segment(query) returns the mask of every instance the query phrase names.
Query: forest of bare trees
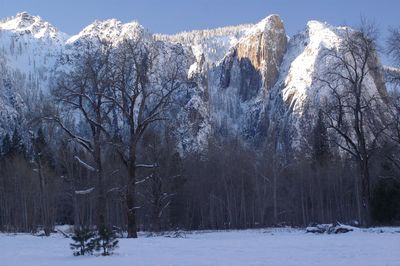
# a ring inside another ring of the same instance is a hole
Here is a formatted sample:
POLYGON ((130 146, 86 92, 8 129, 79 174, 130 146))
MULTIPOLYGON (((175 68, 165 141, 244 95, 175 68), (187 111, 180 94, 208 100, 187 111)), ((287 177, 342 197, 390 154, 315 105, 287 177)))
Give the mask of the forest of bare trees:
MULTIPOLYGON (((183 50, 175 47, 161 73, 156 67, 162 54, 158 54, 158 49, 139 39, 131 39, 121 42, 117 47, 101 40, 86 45, 87 49, 66 55, 62 63, 69 66, 70 71, 57 74, 52 90, 53 104, 43 104, 43 109, 29 122, 30 138, 27 142, 22 139, 22 128, 16 128, 12 135, 6 135, 0 144, 0 231, 14 231, 35 232, 43 229, 48 236, 57 224, 73 224, 77 226, 109 226, 128 232, 128 237, 137 238, 137 230, 218 229, 249 228, 286 225, 305 226, 311 223, 331 223, 337 221, 365 225, 400 223, 400 94, 395 91, 386 91, 384 82, 378 85, 378 95, 368 91, 367 75, 378 75, 379 70, 374 64, 377 54, 377 37, 372 26, 366 24, 358 31, 347 31, 341 50, 329 50, 323 58, 332 63, 324 75, 316 78, 331 97, 320 103, 313 122, 300 121, 303 137, 297 149, 286 150, 281 148, 284 136, 267 137, 257 148, 238 137, 220 138, 214 135, 209 136, 207 150, 178 153, 176 136, 171 129, 174 105, 179 104, 178 93, 196 84, 187 78, 186 68, 173 58, 183 56, 183 50)), ((387 44, 387 53, 400 65, 400 30, 393 29, 387 44)), ((394 71, 392 83, 400 80, 394 71)))

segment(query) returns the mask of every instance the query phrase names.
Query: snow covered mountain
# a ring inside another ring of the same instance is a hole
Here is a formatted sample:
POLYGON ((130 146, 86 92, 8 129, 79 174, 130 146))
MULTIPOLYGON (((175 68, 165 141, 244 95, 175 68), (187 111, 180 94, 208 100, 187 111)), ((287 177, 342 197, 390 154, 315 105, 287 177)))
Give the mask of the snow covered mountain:
POLYGON ((58 31, 55 27, 36 16, 32 16, 25 12, 22 12, 13 17, 0 21, 0 74, 1 78, 0 83, 0 136, 11 131, 17 126, 24 122, 24 118, 27 113, 32 111, 40 100, 43 94, 48 94, 50 77, 55 63, 58 58, 67 38, 67 35, 58 31))
POLYGON ((0 21, 0 33, 1 43, 0 41, 1 56, 7 65, 8 71, 17 72, 26 77, 32 82, 41 89, 48 89, 46 80, 48 80, 51 69, 59 56, 61 50, 65 44, 68 36, 64 33, 60 32, 53 26, 47 22, 43 21, 40 17, 32 16, 25 12, 22 12, 13 17, 0 21))
MULTIPOLYGON (((85 39, 103 39, 116 44, 126 38, 137 38, 142 35, 143 42, 155 42, 162 55, 159 63, 161 72, 165 60, 177 60, 185 67, 188 77, 197 84, 183 97, 182 108, 178 110, 175 128, 182 151, 203 149, 207 145, 208 137, 212 134, 222 138, 228 136, 239 136, 243 139, 252 143, 260 143, 267 138, 278 134, 290 138, 286 131, 296 129, 300 120, 311 113, 315 116, 316 110, 310 107, 322 100, 326 95, 316 77, 322 74, 329 63, 324 60, 322 55, 327 49, 339 47, 347 28, 333 27, 317 21, 309 21, 305 30, 289 39, 286 34, 283 22, 277 15, 272 15, 253 25, 244 25, 166 35, 148 33, 137 21, 124 24, 114 19, 103 21, 96 21, 74 36, 68 36, 40 18, 23 12, 0 22, 0 135, 8 132, 32 110, 42 97, 47 97, 51 84, 52 74, 61 55, 79 49, 85 39)), ((368 75, 371 91, 382 91, 383 77, 379 72, 368 75)), ((378 58, 375 63, 380 66, 378 58)))

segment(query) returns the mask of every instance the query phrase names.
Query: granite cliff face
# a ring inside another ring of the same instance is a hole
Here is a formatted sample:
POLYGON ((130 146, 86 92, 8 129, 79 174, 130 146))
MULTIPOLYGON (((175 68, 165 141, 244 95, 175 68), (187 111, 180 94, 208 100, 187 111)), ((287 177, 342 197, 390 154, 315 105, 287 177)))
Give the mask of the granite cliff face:
POLYGON ((278 16, 273 15, 266 18, 249 30, 248 34, 240 39, 236 45, 231 48, 222 61, 212 72, 210 76, 217 79, 210 79, 211 85, 211 96, 210 98, 214 127, 223 134, 228 135, 238 133, 246 138, 252 138, 259 133, 257 128, 261 122, 261 115, 267 103, 270 91, 279 77, 279 69, 284 55, 286 51, 287 39, 282 21, 278 16))
MULTIPOLYGON (((237 59, 240 63, 244 62, 248 62, 247 65, 254 68, 257 72, 261 74, 263 86, 266 91, 270 90, 275 83, 278 77, 280 64, 286 51, 287 39, 283 23, 278 16, 274 15, 266 18, 256 26, 256 28, 253 33, 246 37, 238 43, 234 49, 237 55, 237 59)), ((245 89, 242 82, 241 91, 245 89)), ((242 78, 246 81, 246 76, 242 78)))
MULTIPOLYGON (((231 136, 238 137, 250 143, 257 144, 269 138, 281 138, 290 145, 296 145, 288 131, 294 131, 297 135, 301 134, 298 124, 306 117, 314 118, 317 112, 313 106, 325 97, 329 97, 316 78, 324 72, 329 65, 323 58, 325 50, 339 47, 347 28, 330 26, 314 20, 308 23, 305 30, 289 39, 286 34, 283 22, 277 15, 272 15, 255 24, 181 33, 174 35, 151 34, 136 22, 124 24, 116 20, 96 21, 74 36, 68 36, 40 18, 26 13, 21 13, 0 22, 0 136, 13 129, 14 125, 24 120, 44 99, 48 99, 54 70, 63 71, 59 64, 60 57, 64 54, 80 50, 86 41, 104 39, 116 45, 125 38, 140 38, 144 45, 152 45, 157 48, 160 55, 157 64, 157 71, 163 72, 170 62, 177 63, 184 68, 192 84, 179 95, 180 108, 173 111, 174 118, 171 125, 175 132, 178 142, 178 148, 181 152, 205 149, 210 135, 220 138, 231 136)), ((379 60, 376 56, 370 63, 374 70, 368 77, 368 85, 371 91, 379 91, 384 94, 386 90, 379 60)))
POLYGON ((267 92, 274 85, 278 77, 280 64, 286 50, 287 40, 282 22, 278 16, 271 16, 258 24, 252 33, 246 36, 235 45, 224 58, 221 66, 222 70, 220 84, 222 88, 227 88, 231 85, 238 87, 240 97, 245 101, 255 96, 262 86, 267 92), (236 84, 231 84, 231 81, 238 83, 236 84), (239 76, 235 77, 238 72, 239 76))

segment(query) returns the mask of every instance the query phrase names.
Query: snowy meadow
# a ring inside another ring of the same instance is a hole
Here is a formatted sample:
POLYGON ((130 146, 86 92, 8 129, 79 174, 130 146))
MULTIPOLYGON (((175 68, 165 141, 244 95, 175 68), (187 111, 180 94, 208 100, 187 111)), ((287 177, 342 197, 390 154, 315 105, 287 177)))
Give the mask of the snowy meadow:
POLYGON ((144 233, 140 234, 138 239, 120 239, 120 248, 111 256, 106 257, 98 256, 83 256, 75 257, 69 249, 70 239, 65 237, 61 234, 54 234, 49 237, 41 237, 24 234, 0 234, 0 245, 2 250, 1 261, 1 266, 30 266, 105 265, 143 265, 148 266, 169 265, 173 266, 184 265, 231 265, 308 265, 400 265, 400 228, 384 228, 360 229, 344 234, 311 234, 299 229, 282 228, 284 229, 268 229, 233 231, 216 231, 183 233, 177 239, 168 235, 160 236, 150 236, 144 233))

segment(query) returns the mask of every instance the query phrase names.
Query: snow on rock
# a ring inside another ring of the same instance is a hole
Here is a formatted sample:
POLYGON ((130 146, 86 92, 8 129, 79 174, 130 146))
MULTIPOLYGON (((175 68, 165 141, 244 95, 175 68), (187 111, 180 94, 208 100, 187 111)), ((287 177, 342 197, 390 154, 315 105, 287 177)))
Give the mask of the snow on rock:
POLYGON ((400 82, 400 69, 395 67, 384 66, 384 68, 383 69, 386 83, 386 87, 389 93, 390 92, 400 92, 400 86, 399 88, 400 82))
POLYGON ((138 22, 123 23, 115 19, 111 19, 103 21, 96 21, 91 24, 83 29, 80 33, 69 38, 66 43, 69 44, 79 41, 79 39, 92 39, 99 38, 103 40, 107 40, 114 43, 117 43, 121 41, 125 38, 137 38, 143 34, 145 30, 138 22))
POLYGON ((49 23, 37 16, 33 16, 25 12, 22 12, 13 17, 7 18, 0 21, 0 73, 1 77, 0 86, 0 137, 7 133, 11 133, 16 126, 21 126, 25 121, 25 117, 29 112, 33 113, 38 103, 43 102, 42 96, 49 93, 49 84, 56 61, 58 58, 67 37, 67 35, 59 31, 49 23))
POLYGON ((283 101, 288 104, 293 111, 301 115, 304 109, 305 104, 313 100, 316 93, 316 88, 312 88, 315 76, 319 74, 327 67, 321 59, 321 55, 324 49, 330 49, 339 46, 342 38, 337 34, 336 29, 324 23, 316 21, 311 21, 307 23, 307 27, 305 31, 291 38, 288 46, 288 50, 281 66, 281 77, 276 86, 282 87, 282 93, 283 101))
POLYGON ((347 225, 343 225, 343 224, 338 223, 336 224, 315 224, 310 226, 306 228, 306 232, 309 233, 313 233, 324 234, 322 233, 332 234, 347 233, 356 230, 358 230, 358 228, 347 225))
POLYGON ((274 85, 279 74, 279 67, 286 49, 287 38, 283 24, 280 18, 276 14, 268 17, 258 24, 247 30, 247 34, 240 39, 235 46, 230 49, 223 59, 216 67, 209 70, 208 75, 208 81, 211 122, 215 132, 219 132, 223 136, 234 136, 239 135, 247 139, 251 139, 259 134, 259 126, 261 123, 261 115, 268 102, 268 94, 270 89, 274 85))
POLYGON ((224 27, 206 30, 197 30, 188 32, 184 32, 173 35, 154 34, 155 39, 168 42, 180 43, 189 47, 190 47, 193 53, 196 57, 198 61, 203 57, 208 64, 213 65, 217 64, 226 54, 229 50, 229 49, 237 44, 241 37, 245 36, 254 25, 247 24, 249 25, 244 25, 224 27))
POLYGON ((53 65, 58 58, 61 50, 68 36, 60 31, 49 23, 37 16, 33 16, 25 12, 22 12, 13 17, 0 21, 0 55, 6 58, 7 66, 15 71, 19 71, 21 74, 25 75, 31 80, 35 78, 43 82, 48 77, 48 73, 52 70, 53 65))
POLYGON ((58 31, 55 27, 38 16, 33 16, 26 12, 20 12, 16 16, 0 21, 0 29, 5 30, 23 35, 27 34, 32 36, 37 39, 51 39, 62 42, 66 39, 67 35, 58 31))
MULTIPOLYGON (((289 42, 280 68, 279 77, 272 90, 270 96, 271 100, 268 104, 269 114, 272 119, 272 123, 280 124, 273 130, 283 132, 285 132, 281 135, 289 136, 284 141, 289 142, 292 150, 298 148, 303 137, 302 127, 305 121, 307 124, 311 125, 315 122, 319 109, 324 107, 320 104, 330 100, 332 91, 318 78, 324 77, 334 63, 336 63, 332 57, 326 56, 328 50, 332 50, 340 51, 341 47, 346 36, 353 33, 353 29, 346 27, 334 27, 325 23, 314 21, 309 21, 304 31, 292 37, 289 42)), ((370 70, 364 80, 365 89, 364 93, 371 95, 385 95, 386 91, 381 64, 377 55, 372 55, 371 60, 368 64, 370 70)))

